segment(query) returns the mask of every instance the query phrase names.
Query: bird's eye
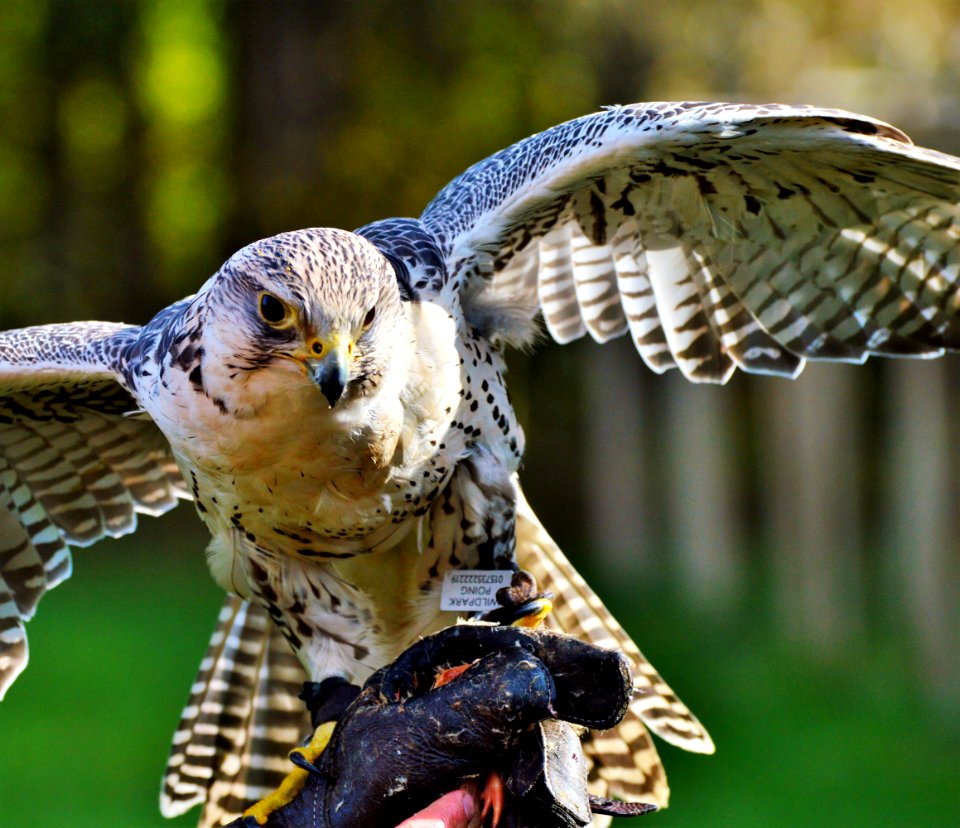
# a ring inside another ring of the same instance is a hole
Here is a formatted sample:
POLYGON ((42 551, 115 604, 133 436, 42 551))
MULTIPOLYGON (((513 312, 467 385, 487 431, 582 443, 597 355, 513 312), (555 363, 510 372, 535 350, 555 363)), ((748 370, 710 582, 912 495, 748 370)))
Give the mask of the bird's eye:
POLYGON ((283 302, 267 292, 262 292, 259 297, 258 307, 259 313, 262 319, 269 324, 275 326, 279 325, 286 321, 288 317, 288 308, 283 302))
POLYGON ((373 322, 376 314, 376 308, 374 305, 367 313, 363 321, 363 327, 366 328, 370 326, 373 322))

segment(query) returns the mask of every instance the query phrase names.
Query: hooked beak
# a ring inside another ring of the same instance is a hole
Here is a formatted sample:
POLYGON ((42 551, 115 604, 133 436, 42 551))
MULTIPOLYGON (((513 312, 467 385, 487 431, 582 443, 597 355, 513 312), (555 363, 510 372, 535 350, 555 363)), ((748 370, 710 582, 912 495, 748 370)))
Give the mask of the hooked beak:
POLYGON ((350 378, 349 369, 352 359, 353 343, 340 337, 334 337, 329 340, 315 340, 322 348, 322 356, 308 358, 304 361, 309 377, 318 387, 332 409, 341 398, 350 378))

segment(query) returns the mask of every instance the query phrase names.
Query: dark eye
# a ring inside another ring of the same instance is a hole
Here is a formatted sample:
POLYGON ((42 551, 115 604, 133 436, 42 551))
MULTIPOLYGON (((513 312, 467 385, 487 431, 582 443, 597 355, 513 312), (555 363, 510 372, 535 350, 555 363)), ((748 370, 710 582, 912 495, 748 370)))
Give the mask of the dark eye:
POLYGON ((260 315, 268 324, 275 325, 279 324, 285 321, 288 315, 287 307, 278 299, 274 296, 266 292, 260 294, 258 307, 260 315))
POLYGON ((376 313, 376 308, 374 305, 367 313, 364 319, 363 323, 363 327, 365 328, 370 326, 374 320, 376 313))

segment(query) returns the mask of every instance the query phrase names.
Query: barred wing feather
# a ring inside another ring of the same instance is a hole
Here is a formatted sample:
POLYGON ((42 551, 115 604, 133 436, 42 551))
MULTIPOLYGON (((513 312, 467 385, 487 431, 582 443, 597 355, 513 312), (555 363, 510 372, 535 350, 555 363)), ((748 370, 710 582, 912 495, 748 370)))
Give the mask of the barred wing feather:
POLYGON ((0 699, 27 663, 28 653, 24 623, 32 617, 42 594, 70 576, 71 568, 70 545, 86 546, 105 536, 117 537, 135 530, 137 513, 157 515, 173 507, 179 497, 187 497, 167 443, 151 419, 129 416, 138 406, 121 384, 117 356, 124 342, 140 329, 105 323, 77 323, 15 330, 0 334, 0 699))
POLYGON ((494 298, 504 307, 519 304, 540 309, 551 336, 562 344, 588 333, 599 342, 628 332, 647 365, 659 372, 676 366, 692 381, 724 382, 737 367, 750 372, 796 376, 807 358, 861 362, 870 355, 933 356, 960 345, 960 159, 914 146, 905 134, 882 122, 843 111, 774 105, 652 103, 613 108, 548 129, 484 160, 450 183, 423 212, 422 220, 438 237, 469 317, 472 297, 481 296, 486 314, 494 298))

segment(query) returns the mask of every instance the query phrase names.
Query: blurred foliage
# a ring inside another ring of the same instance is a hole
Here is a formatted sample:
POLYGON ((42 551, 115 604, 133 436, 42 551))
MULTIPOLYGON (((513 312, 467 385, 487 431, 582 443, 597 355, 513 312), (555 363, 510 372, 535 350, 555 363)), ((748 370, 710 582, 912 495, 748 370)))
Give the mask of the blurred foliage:
POLYGON ((183 288, 180 275, 200 268, 219 238, 226 192, 225 177, 220 161, 224 153, 228 114, 226 110, 226 65, 220 21, 220 4, 203 0, 158 0, 143 3, 138 30, 134 88, 145 124, 144 147, 146 153, 144 211, 151 248, 159 259, 159 275, 173 280, 169 286, 174 292, 183 288))
MULTIPOLYGON (((847 108, 891 120, 924 144, 960 153, 960 4, 955 0, 684 0, 564 0, 263 2, 214 0, 0 0, 0 327, 97 317, 142 323, 159 308, 197 288, 234 249, 256 238, 305 225, 355 226, 390 215, 416 215, 444 183, 474 162, 526 135, 607 104, 649 99, 773 99, 847 108)), ((721 751, 709 760, 662 748, 674 792, 671 810, 643 821, 665 825, 773 825, 954 826, 960 823, 960 729, 952 707, 930 706, 902 606, 916 599, 896 590, 895 540, 883 521, 875 452, 899 426, 874 404, 889 386, 882 371, 859 369, 853 417, 862 434, 854 477, 862 479, 864 544, 846 559, 861 569, 867 620, 828 648, 812 649, 791 638, 767 505, 759 498, 769 446, 752 437, 768 416, 767 382, 737 378, 724 393, 724 445, 739 458, 726 491, 740 521, 762 529, 737 545, 734 597, 708 605, 694 598, 717 590, 688 571, 665 484, 675 464, 669 446, 678 442, 676 378, 654 378, 639 363, 627 376, 646 405, 626 416, 644 421, 641 537, 601 556, 584 504, 595 481, 579 471, 590 462, 583 433, 591 387, 591 345, 580 343, 512 358, 512 392, 530 431, 525 483, 546 524, 578 560, 676 689, 711 728, 721 751)), ((161 825, 154 803, 169 739, 215 617, 219 597, 202 564, 203 533, 184 506, 161 521, 146 521, 135 538, 78 552, 74 581, 45 599, 29 630, 33 661, 0 708, 0 824, 21 828, 55 825, 161 825)), ((956 372, 942 374, 956 405, 956 372)))

